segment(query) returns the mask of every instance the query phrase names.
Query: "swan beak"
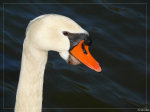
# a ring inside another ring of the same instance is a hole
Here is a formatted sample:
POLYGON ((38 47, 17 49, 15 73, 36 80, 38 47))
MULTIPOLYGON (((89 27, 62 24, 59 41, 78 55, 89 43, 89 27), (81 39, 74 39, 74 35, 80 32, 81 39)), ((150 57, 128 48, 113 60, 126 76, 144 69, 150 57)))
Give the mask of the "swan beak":
POLYGON ((73 56, 77 58, 77 59, 88 67, 91 68, 91 69, 96 71, 97 72, 101 72, 102 70, 99 64, 93 57, 90 53, 89 50, 89 46, 84 43, 84 40, 82 40, 78 45, 73 48, 70 52, 73 56))

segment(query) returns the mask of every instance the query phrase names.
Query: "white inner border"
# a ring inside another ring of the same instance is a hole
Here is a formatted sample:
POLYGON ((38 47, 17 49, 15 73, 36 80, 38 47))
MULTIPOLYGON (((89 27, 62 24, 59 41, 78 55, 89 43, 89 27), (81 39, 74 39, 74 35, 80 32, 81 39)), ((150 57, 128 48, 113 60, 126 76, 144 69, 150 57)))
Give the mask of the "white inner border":
MULTIPOLYGON (((4 42, 5 44, 4 33, 4 28, 5 30, 4 24, 5 20, 4 22, 5 5, 9 4, 13 5, 18 4, 22 5, 23 4, 72 4, 70 5, 77 4, 75 5, 81 4, 85 5, 87 4, 91 5, 89 4, 93 5, 96 4, 94 5, 99 4, 133 4, 137 5, 140 4, 144 4, 146 7, 146 47, 145 45, 146 49, 146 102, 145 100, 146 105, 145 103, 146 107, 144 108, 145 110, 143 111, 147 110, 145 111, 150 111, 148 108, 147 99, 147 4, 146 2, 144 3, 5 3, 1 4, 3 5, 3 107, 2 109, 6 109, 10 110, 15 108, 5 108, 5 104, 4 103, 5 103, 4 94, 5 89, 4 84, 5 86, 4 78, 4 74, 5 74, 4 70, 5 66, 4 62, 5 58, 4 55, 5 57, 4 50, 5 52, 4 42)), ((75 110, 80 109, 110 109, 108 110, 113 109, 134 109, 138 111, 139 108, 41 108, 44 109, 77 109, 75 110)))

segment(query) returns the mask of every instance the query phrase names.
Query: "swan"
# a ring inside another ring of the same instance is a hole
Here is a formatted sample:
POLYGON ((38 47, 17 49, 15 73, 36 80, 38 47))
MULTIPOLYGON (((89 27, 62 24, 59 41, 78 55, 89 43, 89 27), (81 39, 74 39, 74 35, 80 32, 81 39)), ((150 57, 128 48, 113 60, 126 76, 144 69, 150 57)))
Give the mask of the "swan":
POLYGON ((44 71, 48 56, 48 51, 54 51, 58 52, 61 57, 68 63, 73 65, 77 65, 81 63, 98 72, 100 72, 101 68, 99 64, 92 56, 89 51, 89 47, 91 43, 91 40, 87 31, 82 28, 74 21, 66 16, 54 14, 46 14, 35 18, 28 24, 26 31, 26 36, 24 40, 23 47, 22 58, 20 74, 17 91, 16 95, 15 112, 41 112, 42 106, 42 101, 43 81, 44 71))

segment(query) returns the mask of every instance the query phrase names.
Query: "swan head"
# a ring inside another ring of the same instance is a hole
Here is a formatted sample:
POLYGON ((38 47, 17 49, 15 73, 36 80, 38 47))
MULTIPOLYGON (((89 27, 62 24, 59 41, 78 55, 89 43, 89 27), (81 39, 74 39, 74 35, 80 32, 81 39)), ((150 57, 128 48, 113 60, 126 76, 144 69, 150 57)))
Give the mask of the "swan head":
POLYGON ((54 51, 58 52, 63 59, 68 63, 73 65, 77 65, 81 63, 83 63, 81 58, 84 58, 84 54, 86 59, 87 58, 84 63, 85 65, 89 62, 86 62, 90 59, 94 60, 94 64, 97 64, 92 66, 91 68, 91 61, 89 65, 86 65, 92 69, 94 68, 94 70, 100 72, 101 70, 100 66, 99 65, 93 57, 91 59, 91 55, 88 57, 86 57, 87 53, 89 53, 88 46, 90 46, 92 41, 91 40, 87 31, 85 30, 79 25, 76 22, 69 18, 61 15, 51 14, 47 14, 38 17, 31 21, 28 26, 26 32, 26 41, 27 41, 33 44, 33 46, 37 48, 38 49, 45 51, 54 51), (78 55, 80 55, 83 53, 83 55, 78 57, 78 55), (79 53, 82 52, 81 54, 79 53), (80 52, 79 50, 80 48, 80 52))

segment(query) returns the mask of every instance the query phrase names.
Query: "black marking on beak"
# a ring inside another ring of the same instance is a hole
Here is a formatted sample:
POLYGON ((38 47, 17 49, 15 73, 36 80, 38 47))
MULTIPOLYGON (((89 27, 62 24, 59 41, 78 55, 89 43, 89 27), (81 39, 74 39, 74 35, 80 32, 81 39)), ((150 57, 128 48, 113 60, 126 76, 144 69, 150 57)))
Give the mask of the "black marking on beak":
MULTIPOLYGON (((90 39, 89 36, 85 33, 71 33, 67 31, 63 31, 63 34, 68 37, 68 38, 70 41, 70 50, 80 43, 81 39, 82 40, 86 41, 84 42, 85 44, 90 46, 92 43, 91 37, 90 39)), ((84 46, 83 45, 83 47, 84 47, 84 46)))
POLYGON ((84 39, 86 41, 84 43, 87 45, 91 46, 92 42, 92 39, 88 37, 84 39))

